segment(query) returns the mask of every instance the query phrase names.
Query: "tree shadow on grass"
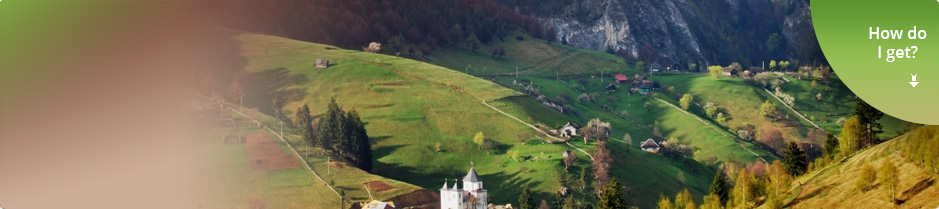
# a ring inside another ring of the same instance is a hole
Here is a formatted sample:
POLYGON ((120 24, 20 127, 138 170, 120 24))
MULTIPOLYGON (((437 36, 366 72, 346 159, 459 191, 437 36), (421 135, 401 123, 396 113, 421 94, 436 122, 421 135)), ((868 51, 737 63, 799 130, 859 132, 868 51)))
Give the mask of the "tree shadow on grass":
MULTIPOLYGON (((301 100, 306 94, 306 90, 297 86, 301 86, 309 81, 303 74, 291 73, 287 68, 279 67, 258 72, 249 73, 241 78, 240 81, 245 93, 244 106, 252 108, 256 108, 261 112, 270 115, 275 115, 273 102, 275 98, 279 98, 285 103, 287 103, 301 100)), ((236 102, 241 98, 234 98, 236 102)))

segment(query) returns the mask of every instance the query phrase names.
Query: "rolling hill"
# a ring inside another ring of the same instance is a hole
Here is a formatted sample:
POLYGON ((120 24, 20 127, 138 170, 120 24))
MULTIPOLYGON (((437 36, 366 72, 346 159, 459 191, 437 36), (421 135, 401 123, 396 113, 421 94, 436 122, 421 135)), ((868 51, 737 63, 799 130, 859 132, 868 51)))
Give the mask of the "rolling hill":
MULTIPOLYGON (((935 199, 939 194, 939 187, 935 186, 935 182, 939 177, 933 172, 929 172, 920 164, 908 161, 904 156, 912 154, 903 152, 905 146, 913 146, 909 143, 911 136, 930 133, 933 137, 938 130, 935 126, 919 127, 909 133, 859 152, 850 157, 832 165, 807 174, 796 180, 804 183, 799 187, 798 196, 791 205, 794 208, 888 208, 893 206, 884 195, 885 187, 878 182, 873 182, 873 189, 866 191, 857 190, 854 185, 858 178, 862 166, 866 164, 872 165, 876 170, 885 161, 891 162, 900 169, 898 193, 898 199, 904 202, 898 207, 907 208, 933 208, 939 206, 939 200, 935 199)), ((935 142, 937 138, 930 139, 935 142)))
MULTIPOLYGON (((570 118, 539 105, 532 99, 495 83, 442 67, 393 56, 341 49, 330 46, 265 35, 241 34, 233 37, 240 45, 241 53, 246 60, 243 74, 236 76, 246 89, 245 106, 256 108, 266 114, 277 115, 271 103, 275 97, 285 99, 285 105, 277 108, 283 115, 292 116, 295 109, 302 105, 309 105, 315 114, 323 112, 330 98, 335 97, 343 108, 359 112, 372 139, 375 161, 374 174, 405 182, 429 189, 439 188, 445 179, 460 178, 472 164, 484 179, 495 204, 514 203, 523 185, 530 185, 539 199, 550 199, 549 195, 560 189, 558 173, 564 170, 559 154, 571 148, 563 144, 548 144, 533 140, 523 145, 517 138, 518 133, 534 134, 532 129, 486 106, 482 102, 488 102, 516 117, 529 120, 539 119, 554 126, 570 118), (496 150, 479 150, 471 139, 478 131, 503 144, 496 150), (327 69, 314 69, 314 61, 319 58, 329 59, 331 64, 327 69), (507 153, 516 150, 523 156, 532 156, 533 160, 513 161, 507 153), (439 143, 440 151, 435 150, 439 143)), ((676 165, 664 156, 640 152, 615 140, 610 146, 615 156, 612 175, 637 192, 630 199, 631 203, 646 208, 654 204, 645 200, 654 199, 660 194, 672 194, 688 186, 697 199, 704 195, 714 172, 693 160, 685 165, 676 165)), ((573 170, 590 165, 584 156, 573 170)), ((593 149, 591 144, 573 143, 589 152, 593 149)), ((612 116, 597 115, 605 120, 614 120, 612 116)), ((350 187, 347 191, 357 191, 350 187)), ((625 132, 618 129, 617 134, 625 132)))

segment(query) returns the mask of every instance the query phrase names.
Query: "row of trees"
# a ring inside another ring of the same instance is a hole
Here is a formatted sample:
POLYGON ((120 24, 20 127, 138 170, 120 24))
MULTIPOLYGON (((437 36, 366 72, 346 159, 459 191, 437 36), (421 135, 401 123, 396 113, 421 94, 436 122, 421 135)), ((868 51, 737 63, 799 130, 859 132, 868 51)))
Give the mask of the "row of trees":
POLYGON ((315 122, 312 116, 308 105, 304 105, 297 110, 296 115, 297 120, 296 123, 304 140, 312 146, 323 149, 327 154, 335 156, 365 171, 370 172, 373 166, 371 145, 363 122, 355 110, 347 112, 341 109, 336 102, 335 98, 331 98, 326 111, 320 119, 315 122))

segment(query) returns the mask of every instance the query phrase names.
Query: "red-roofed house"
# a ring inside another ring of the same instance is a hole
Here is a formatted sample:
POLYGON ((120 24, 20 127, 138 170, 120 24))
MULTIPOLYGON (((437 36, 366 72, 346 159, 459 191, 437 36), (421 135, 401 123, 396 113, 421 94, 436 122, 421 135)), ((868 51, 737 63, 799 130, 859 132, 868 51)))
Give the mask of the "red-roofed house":
POLYGON ((629 80, 627 76, 622 74, 616 74, 614 78, 616 82, 621 84, 624 83, 628 82, 628 80, 629 80))

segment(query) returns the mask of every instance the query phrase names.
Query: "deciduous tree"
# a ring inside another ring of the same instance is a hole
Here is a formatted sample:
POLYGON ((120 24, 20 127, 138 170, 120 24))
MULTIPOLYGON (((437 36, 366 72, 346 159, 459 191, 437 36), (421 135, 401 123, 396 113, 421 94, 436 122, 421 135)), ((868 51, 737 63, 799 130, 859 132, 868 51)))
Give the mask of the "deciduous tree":
POLYGON ((883 189, 885 196, 889 202, 894 203, 894 201, 897 196, 899 189, 899 176, 900 174, 897 167, 895 166, 893 161, 890 160, 890 158, 885 158, 881 164, 880 171, 878 175, 880 184, 883 189))
POLYGON ((687 94, 687 93, 683 95, 679 102, 680 102, 681 108, 684 110, 688 110, 693 101, 694 97, 690 94, 687 94))

